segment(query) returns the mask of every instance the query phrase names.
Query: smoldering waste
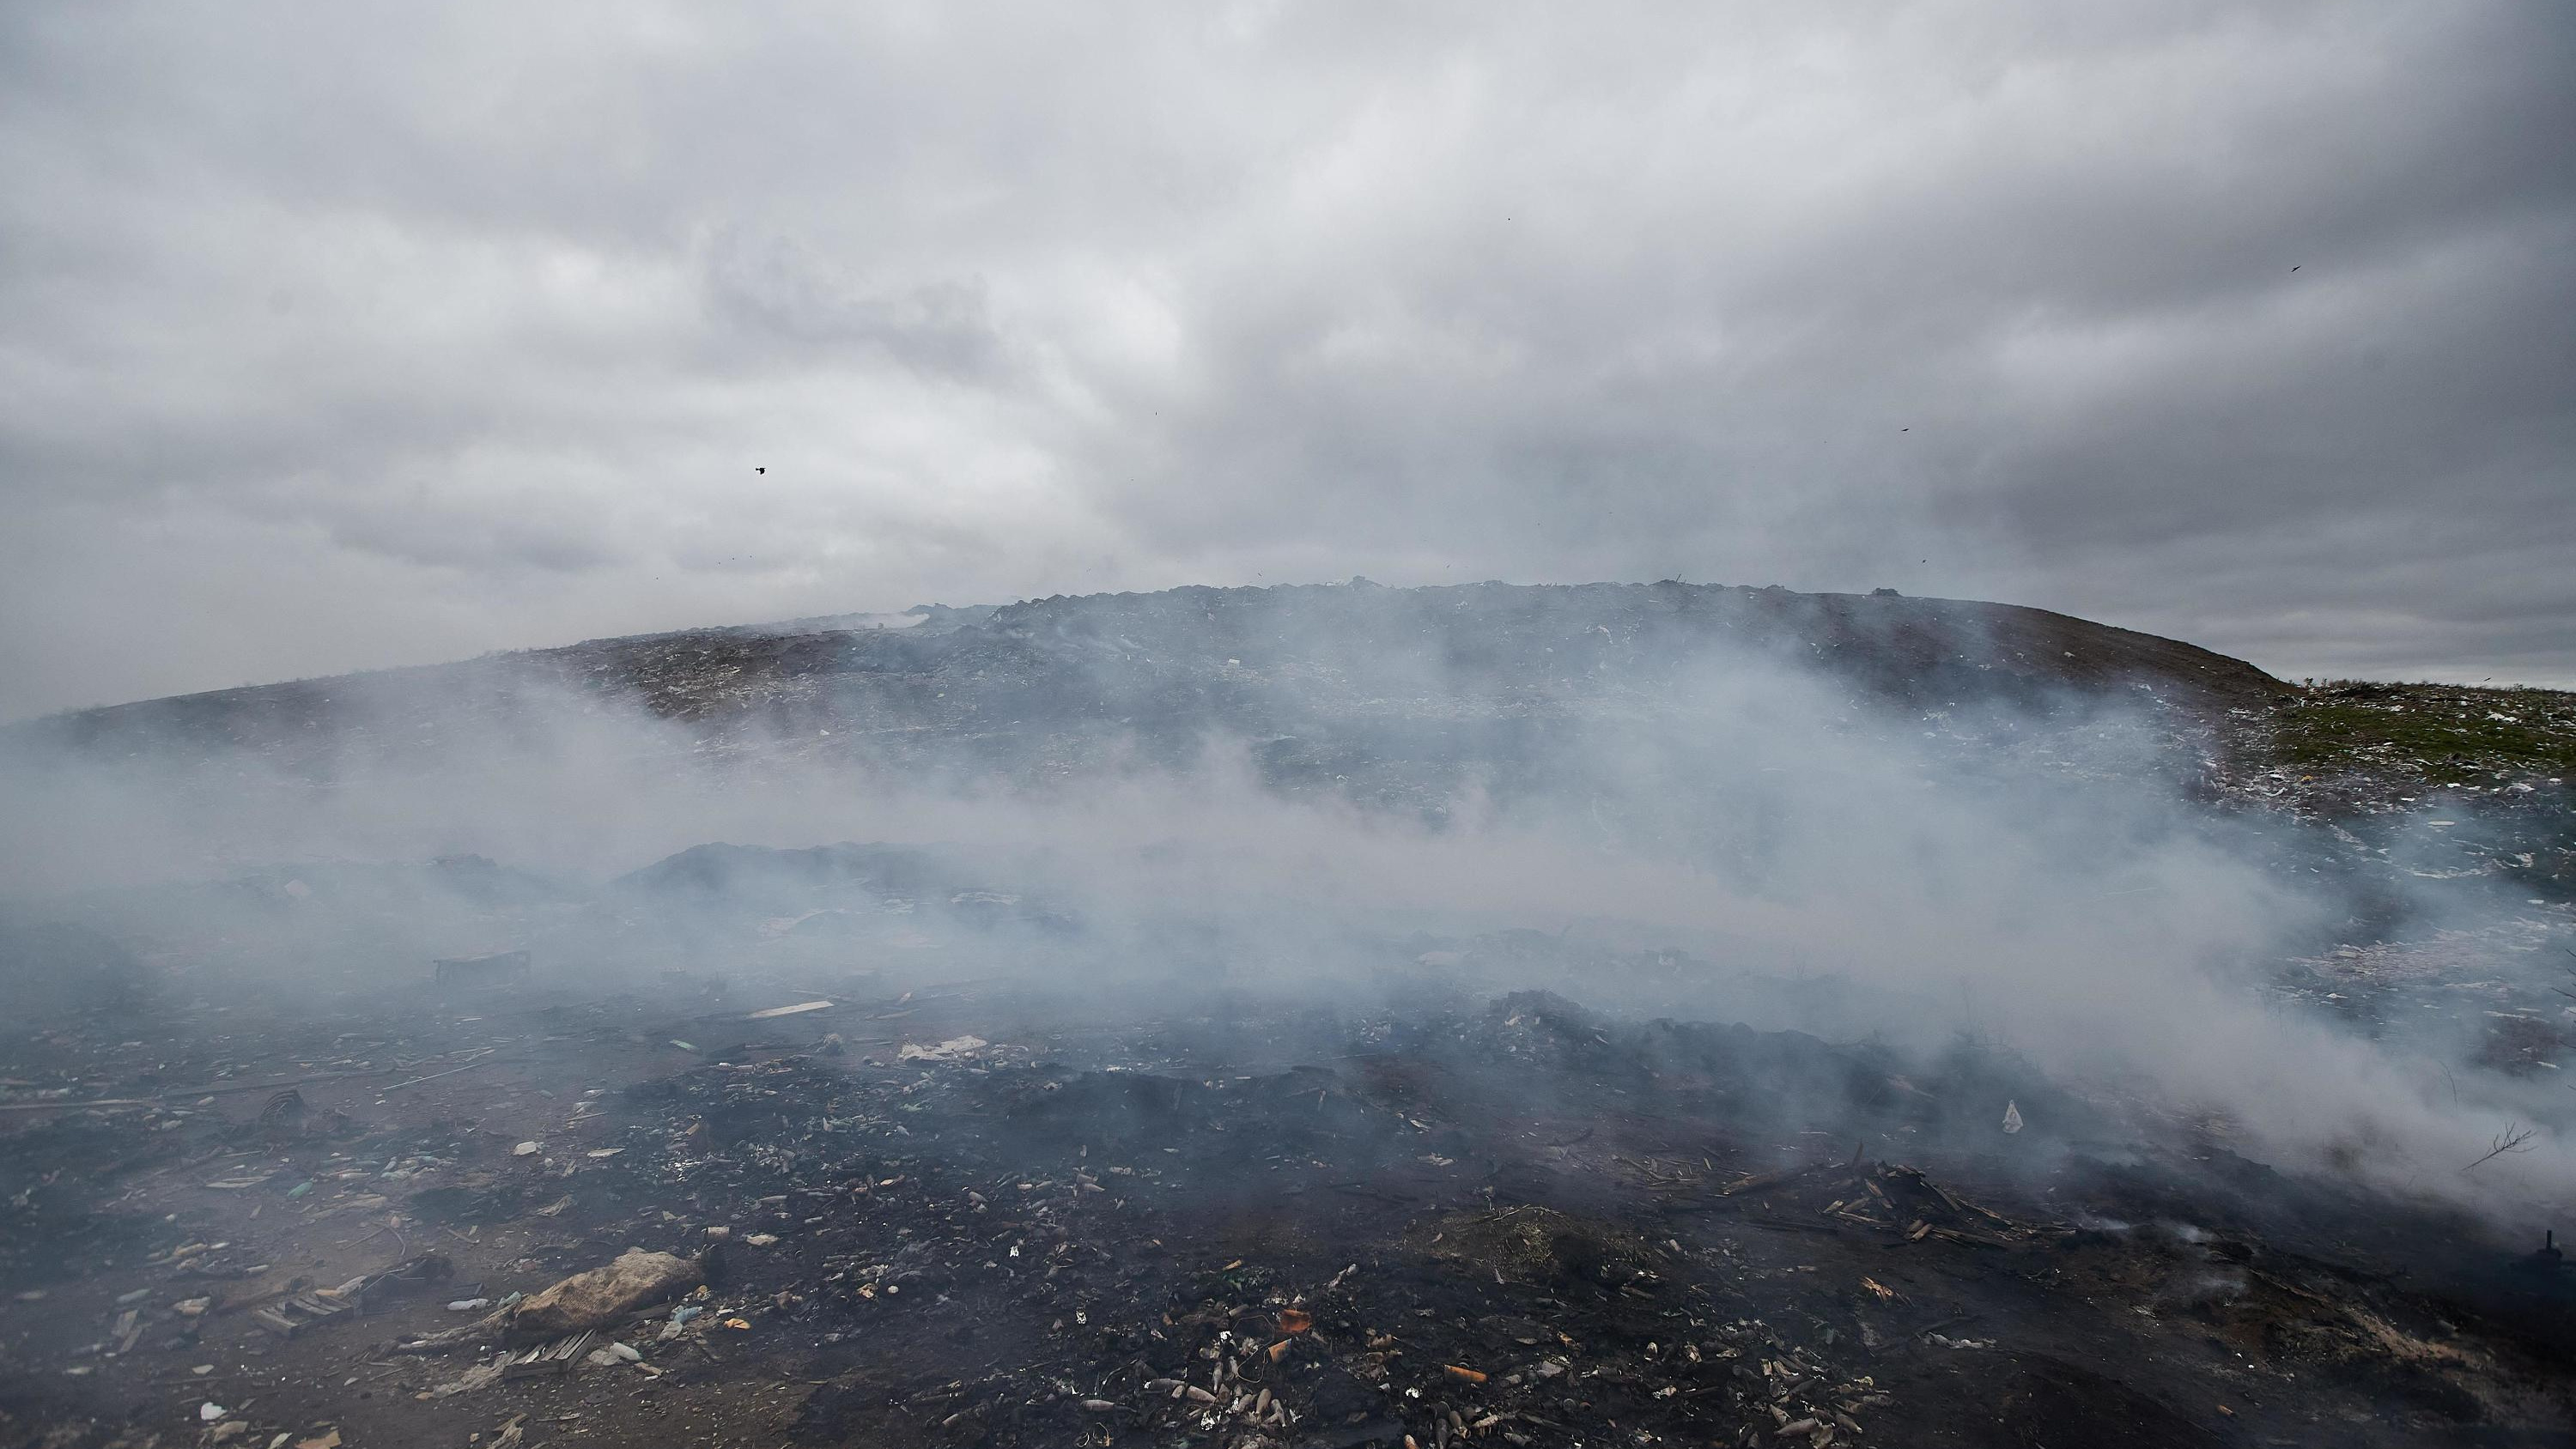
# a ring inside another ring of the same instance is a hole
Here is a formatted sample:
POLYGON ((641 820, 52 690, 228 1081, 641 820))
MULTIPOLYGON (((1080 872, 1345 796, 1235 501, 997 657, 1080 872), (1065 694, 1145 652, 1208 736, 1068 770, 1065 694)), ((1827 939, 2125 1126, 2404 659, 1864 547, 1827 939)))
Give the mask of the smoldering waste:
MULTIPOLYGON (((966 985, 676 1016, 672 997, 532 998, 269 1027, 259 1060, 307 1063, 297 1083, 131 1082, 119 1100, 21 1114, 5 1155, 5 1426, 13 1443, 602 1443, 1446 1445, 2551 1442, 2567 1411, 2568 1275, 2495 1249, 2470 1225, 2275 1177, 2206 1137, 2114 1151, 2086 1145, 2112 1125, 2008 1056, 1965 1048, 1933 1063, 1749 1028, 1614 1020, 1537 992, 1482 1000, 1434 991, 1395 1007, 1338 1013, 1219 995, 1084 1004, 999 985, 966 985)), ((62 1064, 117 1046, 68 1029, 41 1043, 62 1064)))

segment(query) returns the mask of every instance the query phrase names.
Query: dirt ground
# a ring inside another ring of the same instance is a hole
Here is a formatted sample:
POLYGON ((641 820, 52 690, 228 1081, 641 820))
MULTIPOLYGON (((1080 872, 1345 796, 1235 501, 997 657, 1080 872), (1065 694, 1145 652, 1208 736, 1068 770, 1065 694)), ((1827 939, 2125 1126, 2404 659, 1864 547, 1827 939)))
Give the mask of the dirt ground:
POLYGON ((1349 1014, 1179 983, 1149 999, 1083 1000, 997 983, 865 980, 831 996, 741 982, 720 1002, 677 980, 608 994, 543 979, 86 1020, 10 1039, 0 1066, 0 1443, 54 1445, 1015 1444, 1394 1444, 2377 1445, 2568 1443, 2576 1286, 2558 1263, 2460 1221, 2278 1176, 2207 1141, 2153 1138, 2008 1059, 1970 1049, 1909 1068, 1870 1048, 1720 1026, 1611 1020, 1535 992, 1490 999, 1443 990, 1349 1014), (514 1332, 511 1300, 640 1248, 691 1259, 704 1284, 627 1306, 578 1335, 514 1332))

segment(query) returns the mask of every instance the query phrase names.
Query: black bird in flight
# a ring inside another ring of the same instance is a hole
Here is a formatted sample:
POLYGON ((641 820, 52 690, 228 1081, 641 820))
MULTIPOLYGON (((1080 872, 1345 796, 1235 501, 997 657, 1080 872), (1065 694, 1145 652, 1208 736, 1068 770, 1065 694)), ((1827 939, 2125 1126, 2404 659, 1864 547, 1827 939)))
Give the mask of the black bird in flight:
POLYGON ((2295 265, 2289 270, 2294 273, 2300 269, 2299 265, 2295 265))
POLYGON ((765 466, 755 466, 755 473, 765 475, 765 466))

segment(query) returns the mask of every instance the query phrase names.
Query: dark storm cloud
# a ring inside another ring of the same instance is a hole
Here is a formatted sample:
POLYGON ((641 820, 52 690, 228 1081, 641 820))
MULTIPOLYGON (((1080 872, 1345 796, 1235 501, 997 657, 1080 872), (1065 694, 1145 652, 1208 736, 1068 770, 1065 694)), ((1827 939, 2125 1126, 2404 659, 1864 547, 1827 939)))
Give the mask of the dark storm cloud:
POLYGON ((2576 25, 2546 5, 1988 5, 1882 7, 972 9, 16 5, 0 24, 0 713, 684 624, 1197 580, 1683 577, 2015 598, 2193 638, 2293 675, 2343 671, 2576 681, 2576 241, 2576 25))

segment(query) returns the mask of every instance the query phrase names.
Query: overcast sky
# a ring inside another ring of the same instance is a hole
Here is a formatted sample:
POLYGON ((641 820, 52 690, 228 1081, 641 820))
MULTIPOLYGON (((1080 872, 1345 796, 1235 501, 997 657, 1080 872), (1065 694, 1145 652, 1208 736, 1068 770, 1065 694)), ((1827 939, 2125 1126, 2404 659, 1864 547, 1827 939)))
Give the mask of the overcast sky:
POLYGON ((2557 3, 1466 5, 1174 5, 124 4, 22 0, 0 8, 0 715, 689 625, 1200 582, 1683 579, 2002 598, 2193 639, 2291 676, 2332 673, 2576 683, 2576 11, 2557 3))

